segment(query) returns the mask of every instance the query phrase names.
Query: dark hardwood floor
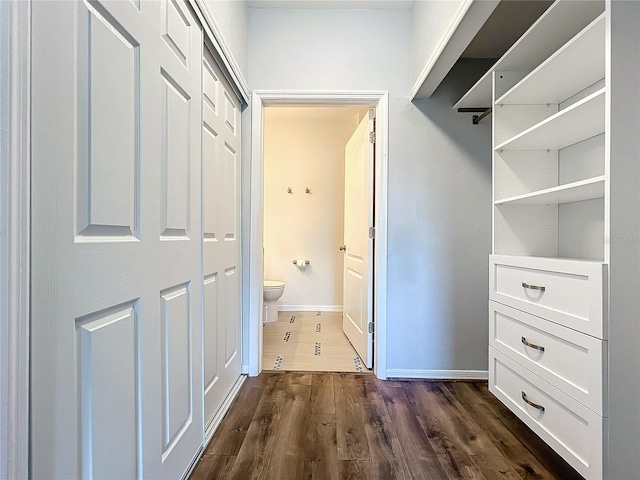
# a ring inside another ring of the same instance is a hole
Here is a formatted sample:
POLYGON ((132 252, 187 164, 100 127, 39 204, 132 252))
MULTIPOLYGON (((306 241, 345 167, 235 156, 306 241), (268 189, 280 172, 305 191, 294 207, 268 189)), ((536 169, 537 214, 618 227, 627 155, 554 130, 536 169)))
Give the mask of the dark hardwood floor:
POLYGON ((485 382, 378 381, 373 375, 271 373, 247 379, 236 400, 215 434, 190 478, 194 480, 209 479, 272 479, 277 480, 320 479, 502 479, 581 479, 578 474, 489 393, 485 382))

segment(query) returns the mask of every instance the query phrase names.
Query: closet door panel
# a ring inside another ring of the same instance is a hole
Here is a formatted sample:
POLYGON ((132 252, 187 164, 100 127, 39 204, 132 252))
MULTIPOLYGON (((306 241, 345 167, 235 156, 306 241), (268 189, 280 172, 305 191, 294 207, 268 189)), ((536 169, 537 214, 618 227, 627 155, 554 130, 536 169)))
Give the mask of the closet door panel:
POLYGON ((203 149, 203 212, 205 308, 204 317, 205 395, 205 424, 210 425, 215 414, 239 377, 241 369, 240 343, 241 339, 241 321, 240 310, 241 288, 240 271, 241 267, 240 234, 240 176, 239 103, 209 51, 205 49, 203 60, 203 120, 202 127, 203 149))
POLYGON ((186 2, 172 1, 165 15, 161 2, 34 2, 32 13, 32 260, 31 455, 32 478, 181 478, 203 444, 202 392, 202 330, 201 137, 201 77, 202 33, 186 2))

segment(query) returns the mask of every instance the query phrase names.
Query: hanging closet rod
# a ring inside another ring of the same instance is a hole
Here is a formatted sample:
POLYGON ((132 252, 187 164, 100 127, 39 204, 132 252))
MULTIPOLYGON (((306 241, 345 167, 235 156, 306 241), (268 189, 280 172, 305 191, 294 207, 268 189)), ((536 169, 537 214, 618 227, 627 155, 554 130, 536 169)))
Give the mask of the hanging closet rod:
POLYGON ((492 113, 492 107, 484 108, 475 108, 464 107, 456 109, 460 113, 481 113, 481 115, 474 115, 472 119, 473 124, 476 125, 484 118, 492 113))

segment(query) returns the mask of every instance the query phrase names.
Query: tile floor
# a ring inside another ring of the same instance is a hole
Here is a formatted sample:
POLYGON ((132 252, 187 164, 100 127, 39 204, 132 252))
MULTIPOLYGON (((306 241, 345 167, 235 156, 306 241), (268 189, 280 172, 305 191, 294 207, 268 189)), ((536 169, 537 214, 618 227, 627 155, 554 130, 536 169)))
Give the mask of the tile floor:
POLYGON ((278 321, 264 325, 263 362, 263 368, 266 372, 271 370, 317 372, 364 372, 368 371, 358 355, 342 331, 342 312, 280 312, 278 321))

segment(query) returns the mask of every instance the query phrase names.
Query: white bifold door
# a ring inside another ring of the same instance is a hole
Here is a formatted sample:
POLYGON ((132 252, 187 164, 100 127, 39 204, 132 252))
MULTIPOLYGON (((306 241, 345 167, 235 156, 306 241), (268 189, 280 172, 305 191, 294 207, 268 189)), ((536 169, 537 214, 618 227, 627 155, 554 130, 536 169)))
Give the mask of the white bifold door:
MULTIPOLYGON (((32 204, 31 473, 33 478, 177 479, 184 475, 203 443, 204 375, 210 390, 213 376, 228 390, 232 370, 239 374, 238 329, 212 326, 221 316, 239 324, 238 264, 237 243, 237 188, 223 182, 237 182, 237 103, 218 82, 209 98, 222 121, 210 126, 217 153, 208 154, 211 140, 203 136, 203 41, 201 27, 184 0, 33 2, 32 35, 32 204), (209 244, 225 244, 212 255, 232 255, 217 263, 209 259, 203 269, 203 235, 209 244), (210 210, 226 202, 228 210, 210 210), (202 168, 213 183, 203 180, 202 168), (211 201, 210 194, 226 196, 211 201), (206 170, 211 163, 218 172, 206 170), (224 353, 211 354, 224 346, 224 353), (203 192, 207 200, 203 211, 203 192)), ((208 412, 220 403, 216 398, 208 412)))

